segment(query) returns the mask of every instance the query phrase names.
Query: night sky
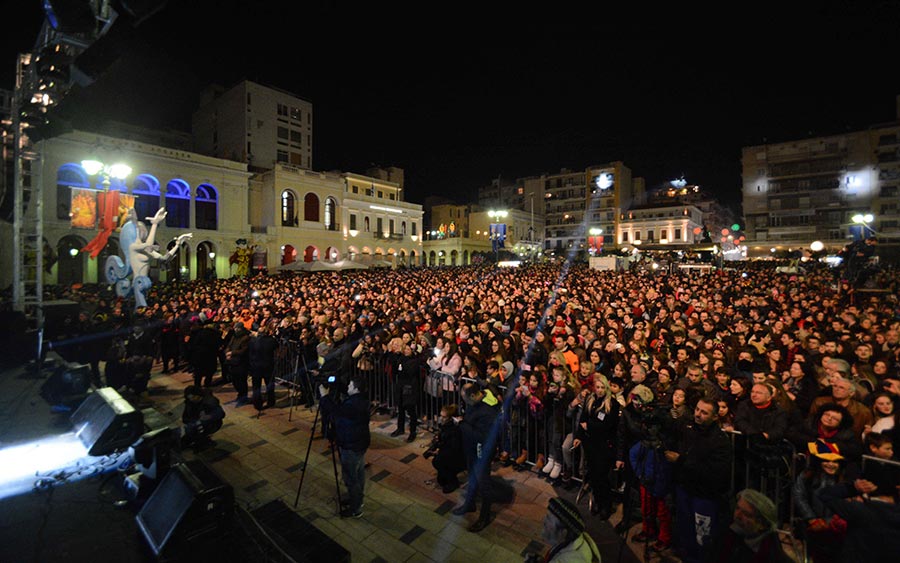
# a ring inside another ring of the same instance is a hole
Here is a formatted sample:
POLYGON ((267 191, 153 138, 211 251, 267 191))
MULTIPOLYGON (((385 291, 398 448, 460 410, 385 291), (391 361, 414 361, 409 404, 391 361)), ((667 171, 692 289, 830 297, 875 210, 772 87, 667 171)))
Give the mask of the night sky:
MULTIPOLYGON (((896 97, 900 92, 900 9, 897 2, 809 2, 809 12, 764 3, 721 5, 721 11, 680 7, 662 10, 645 3, 629 10, 609 7, 580 11, 543 6, 538 10, 489 8, 489 4, 404 4, 404 9, 384 5, 343 10, 330 3, 300 3, 304 8, 285 8, 286 2, 174 1, 127 33, 120 60, 92 88, 78 93, 79 99, 96 101, 92 110, 151 126, 187 129, 199 88, 212 80, 229 85, 244 77, 293 92, 315 104, 314 167, 362 172, 372 164, 405 168, 408 200, 420 202, 432 193, 463 201, 496 176, 511 179, 621 160, 652 188, 680 175, 704 187, 737 210, 740 198, 741 146, 828 134, 896 119, 896 97)), ((40 1, 17 3, 17 25, 5 17, 0 87, 11 88, 16 52, 31 49, 39 27, 40 1)))

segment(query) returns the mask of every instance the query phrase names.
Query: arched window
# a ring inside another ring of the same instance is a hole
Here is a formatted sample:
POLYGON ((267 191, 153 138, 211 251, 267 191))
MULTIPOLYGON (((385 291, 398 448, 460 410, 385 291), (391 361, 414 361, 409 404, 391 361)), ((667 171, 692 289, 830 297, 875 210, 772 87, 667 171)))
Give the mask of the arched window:
POLYGON ((159 182, 154 176, 146 174, 141 174, 136 177, 132 188, 132 192, 135 197, 134 207, 138 220, 146 222, 146 218, 155 216, 160 206, 160 189, 159 182))
POLYGON ((90 188, 91 186, 87 175, 79 164, 71 163, 63 164, 58 170, 57 175, 57 219, 66 220, 70 220, 71 214, 71 200, 72 196, 71 192, 72 188, 90 188))
POLYGON ((196 188, 195 205, 195 224, 197 229, 213 230, 217 230, 217 211, 218 193, 214 186, 207 184, 201 184, 196 188))
POLYGON ((312 193, 307 193, 304 199, 304 221, 317 222, 319 221, 319 200, 316 194, 312 193))
POLYGON ((336 208, 336 202, 334 198, 328 197, 326 200, 325 205, 324 222, 326 230, 334 231, 337 227, 335 218, 336 208))
POLYGON ((370 232, 370 220, 368 216, 364 218, 364 232, 370 232))
POLYGON ((292 191, 288 190, 284 190, 281 195, 281 226, 298 226, 298 220, 295 209, 296 197, 292 191))
POLYGON ((176 228, 190 228, 189 216, 190 204, 190 187, 184 180, 178 179, 173 179, 168 182, 165 197, 165 207, 167 212, 166 221, 166 226, 176 228))

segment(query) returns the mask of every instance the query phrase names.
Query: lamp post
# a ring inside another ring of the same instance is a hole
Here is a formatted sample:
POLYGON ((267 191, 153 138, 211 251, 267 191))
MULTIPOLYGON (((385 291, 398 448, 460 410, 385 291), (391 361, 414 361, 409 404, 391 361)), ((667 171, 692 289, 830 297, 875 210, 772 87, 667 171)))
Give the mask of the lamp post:
POLYGON ((499 222, 500 219, 504 219, 508 217, 508 211, 504 210, 488 210, 488 216, 494 221, 490 225, 490 230, 492 243, 495 253, 495 263, 499 261, 499 248, 504 243, 506 236, 505 228, 506 224, 499 222), (502 225, 504 228, 500 229, 502 225))

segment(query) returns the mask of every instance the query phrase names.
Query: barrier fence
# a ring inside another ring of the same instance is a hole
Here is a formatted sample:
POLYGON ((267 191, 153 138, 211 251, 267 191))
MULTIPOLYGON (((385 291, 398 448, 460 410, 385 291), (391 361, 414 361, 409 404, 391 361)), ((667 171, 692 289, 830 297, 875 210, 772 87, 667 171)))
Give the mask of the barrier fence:
MULTIPOLYGON (((561 474, 582 482, 586 469, 581 448, 572 448, 573 437, 580 415, 580 407, 535 401, 502 387, 496 389, 501 402, 509 392, 513 395, 504 401, 502 435, 498 439, 498 453, 504 452, 521 467, 547 464, 550 459, 562 463, 561 474)), ((738 432, 732 430, 729 434, 734 452, 731 462, 729 499, 735 499, 736 493, 745 488, 754 488, 769 496, 777 506, 779 523, 785 529, 794 522, 793 483, 799 473, 806 468, 807 457, 786 440, 778 443, 757 442, 738 432)), ((437 430, 440 411, 445 405, 456 404, 462 414, 465 404, 462 398, 462 385, 475 380, 455 377, 423 367, 418 379, 416 404, 419 429, 433 432, 437 430)), ((353 359, 353 374, 366 378, 373 409, 395 417, 399 407, 393 370, 388 355, 375 354, 353 359)), ((279 350, 275 381, 290 388, 299 401, 312 406, 317 399, 315 374, 317 366, 311 366, 303 360, 302 348, 294 342, 283 342, 279 350)))

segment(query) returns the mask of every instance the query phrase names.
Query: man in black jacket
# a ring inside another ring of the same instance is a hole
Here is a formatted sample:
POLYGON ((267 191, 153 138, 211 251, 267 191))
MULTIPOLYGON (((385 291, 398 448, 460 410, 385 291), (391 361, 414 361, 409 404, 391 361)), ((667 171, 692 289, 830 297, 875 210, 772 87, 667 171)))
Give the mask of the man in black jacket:
POLYGON ((209 325, 205 316, 201 314, 200 318, 196 324, 192 325, 189 342, 191 364, 194 370, 194 385, 199 386, 203 384, 206 388, 211 386, 217 368, 218 356, 218 351, 220 347, 220 337, 218 332, 209 325))
POLYGON ((249 348, 251 337, 243 324, 238 322, 234 326, 233 331, 225 349, 225 359, 228 370, 229 377, 237 393, 235 404, 237 408, 249 403, 247 377, 249 369, 249 348))
POLYGON ((323 417, 332 421, 332 438, 339 450, 343 479, 348 491, 348 503, 346 508, 342 510, 341 517, 360 518, 362 513, 365 479, 365 453, 370 444, 369 420, 370 416, 368 398, 364 391, 364 381, 353 376, 349 381, 345 395, 339 393, 337 389, 328 390, 321 386, 319 390, 322 397, 320 405, 323 417))
POLYGON ((693 423, 683 427, 679 437, 677 450, 665 450, 665 458, 674 465, 676 486, 677 536, 683 553, 682 560, 686 563, 697 563, 702 560, 719 523, 725 494, 729 487, 732 446, 728 437, 717 424, 718 408, 715 400, 704 397, 699 399, 695 407, 693 423))
POLYGON ((769 444, 775 444, 781 441, 787 431, 788 423, 787 413, 779 408, 773 400, 774 390, 771 385, 765 383, 753 384, 750 396, 750 401, 745 401, 739 404, 735 413, 734 428, 748 436, 760 436, 769 444))
POLYGON ((249 361, 252 384, 252 401, 257 410, 262 410, 263 406, 262 402, 261 385, 264 380, 266 387, 266 408, 272 408, 275 404, 275 383, 274 379, 275 355, 278 343, 271 334, 271 329, 269 325, 264 324, 258 328, 256 336, 251 338, 249 345, 249 361))
POLYGON ((413 354, 409 344, 403 344, 402 353, 396 357, 395 390, 398 408, 398 419, 397 428, 390 436, 395 437, 401 436, 405 431, 406 418, 409 417, 410 432, 406 442, 413 442, 416 438, 416 434, 418 419, 418 401, 421 391, 422 372, 423 364, 419 356, 413 354))

